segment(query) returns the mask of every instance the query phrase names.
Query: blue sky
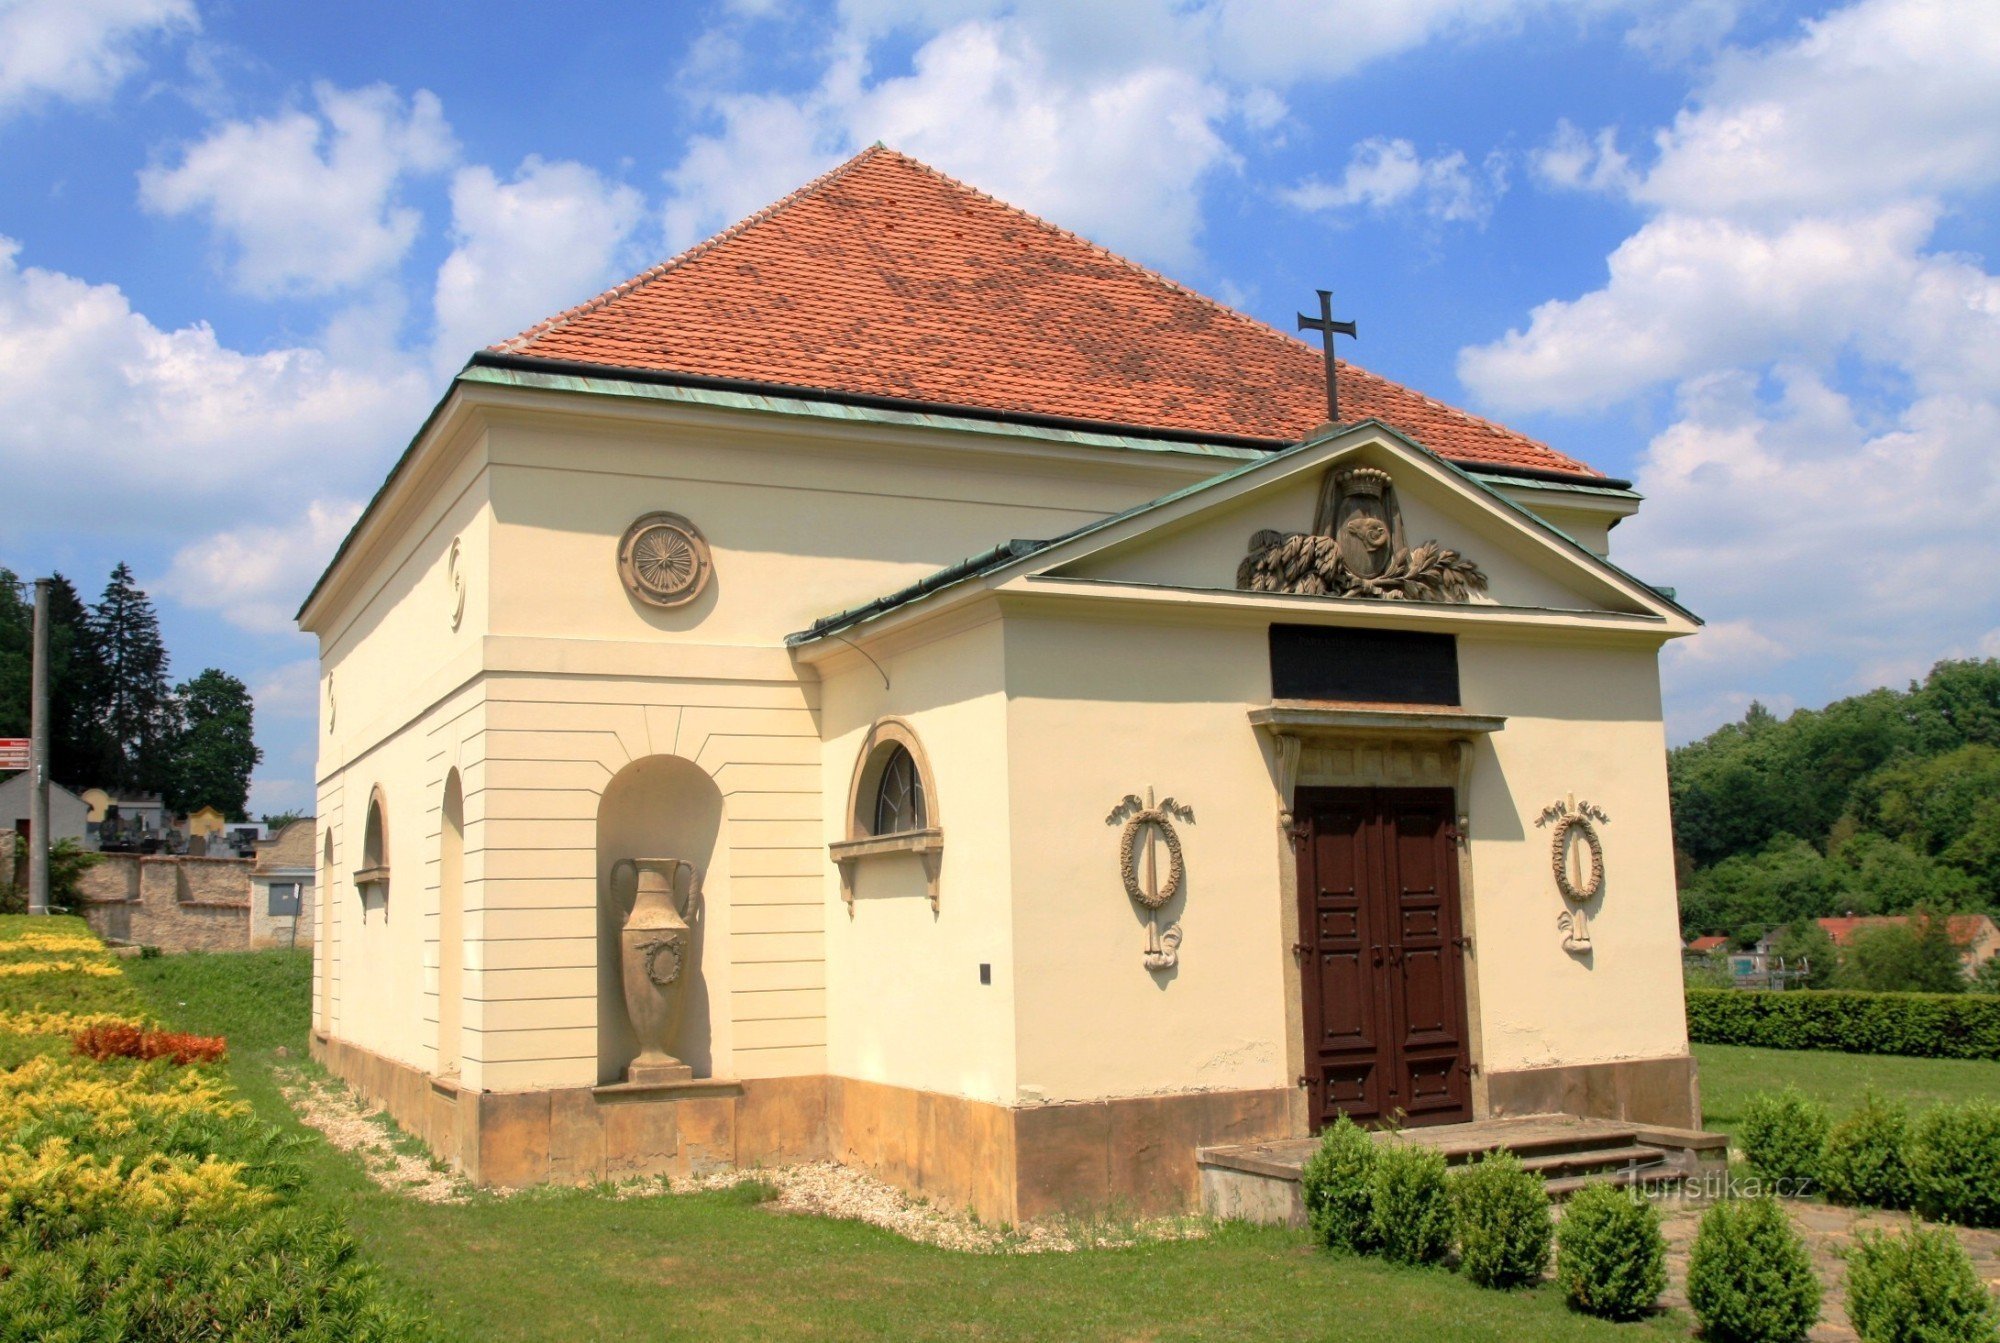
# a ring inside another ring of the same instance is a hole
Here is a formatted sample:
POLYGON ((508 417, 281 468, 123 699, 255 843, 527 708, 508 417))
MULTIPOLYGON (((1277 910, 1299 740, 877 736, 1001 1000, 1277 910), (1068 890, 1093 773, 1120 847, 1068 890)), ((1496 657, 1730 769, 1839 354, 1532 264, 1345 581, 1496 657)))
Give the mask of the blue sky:
POLYGON ((117 559, 129 560, 157 599, 179 676, 217 664, 253 685, 265 755, 253 807, 310 804, 315 650, 288 619, 347 525, 467 354, 686 246, 877 138, 1284 327, 1319 285, 1361 326, 1358 363, 1529 432, 1640 486, 1649 504, 1614 536, 1614 557, 1652 581, 1675 585, 1711 626, 1664 659, 1670 731, 1679 740, 1738 714, 1753 695, 1784 710, 1914 675, 1942 656, 2000 655, 2000 283, 1993 270, 2000 191, 2000 9, 1986 0, 1872 0, 1807 6, 1766 0, 850 0, 846 3, 233 5, 190 0, 0 0, 0 563, 26 574, 60 568, 91 594, 117 559))

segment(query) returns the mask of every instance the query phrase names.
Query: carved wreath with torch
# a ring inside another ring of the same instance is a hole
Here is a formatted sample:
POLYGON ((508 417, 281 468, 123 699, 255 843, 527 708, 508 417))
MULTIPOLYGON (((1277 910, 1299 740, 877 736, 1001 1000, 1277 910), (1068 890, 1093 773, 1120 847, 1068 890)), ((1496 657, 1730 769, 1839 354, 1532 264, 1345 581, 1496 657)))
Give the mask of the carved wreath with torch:
POLYGON ((1129 793, 1106 818, 1107 825, 1124 824, 1120 837, 1120 875, 1128 897, 1148 912, 1148 939, 1143 961, 1149 970, 1164 970, 1176 966, 1183 932, 1177 921, 1161 931, 1156 913, 1179 893, 1185 878, 1185 865, 1175 819, 1191 825, 1195 820, 1193 810, 1170 797, 1154 804, 1150 788, 1146 800, 1129 793), (1166 851, 1168 863, 1165 883, 1159 880, 1155 847, 1156 840, 1166 851))
POLYGON ((1546 807, 1536 821, 1537 827, 1551 827, 1551 866, 1557 890, 1571 907, 1563 909, 1558 918, 1558 928, 1564 935, 1563 948, 1574 953, 1588 952, 1592 946, 1586 905, 1602 892, 1605 877, 1604 850, 1596 825, 1610 820, 1599 806, 1570 797, 1546 807))

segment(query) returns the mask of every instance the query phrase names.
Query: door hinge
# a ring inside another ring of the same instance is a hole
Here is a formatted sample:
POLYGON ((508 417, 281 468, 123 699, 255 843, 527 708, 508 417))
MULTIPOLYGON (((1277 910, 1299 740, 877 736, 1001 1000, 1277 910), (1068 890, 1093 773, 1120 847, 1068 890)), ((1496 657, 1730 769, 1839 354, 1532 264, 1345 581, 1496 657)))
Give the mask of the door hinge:
POLYGON ((1309 1088, 1310 1084, 1310 1080, 1306 1075, 1301 1075, 1296 1080, 1296 1086, 1302 1089, 1309 1088))
POLYGON ((1294 942, 1291 951, 1296 963, 1303 964, 1312 949, 1309 945, 1302 942, 1294 942))
POLYGON ((1473 939, 1469 936, 1462 936, 1451 939, 1452 944, 1466 954, 1473 954, 1473 939))

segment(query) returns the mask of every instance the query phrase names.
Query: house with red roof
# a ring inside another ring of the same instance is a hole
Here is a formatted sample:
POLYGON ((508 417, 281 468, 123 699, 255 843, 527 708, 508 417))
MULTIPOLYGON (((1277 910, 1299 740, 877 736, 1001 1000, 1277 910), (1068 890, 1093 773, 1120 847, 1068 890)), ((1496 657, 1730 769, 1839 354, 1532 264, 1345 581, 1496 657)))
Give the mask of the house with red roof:
MULTIPOLYGON (((1951 941, 1959 950, 1965 972, 1971 976, 1987 961, 2000 954, 2000 927, 1990 915, 1965 913, 1946 915, 1947 930, 1951 941)), ((1857 935, 1870 930, 1910 925, 1911 916, 1857 916, 1851 915, 1816 919, 1838 948, 1845 949, 1852 945, 1857 935)))
POLYGON ((1308 1136, 1338 1115, 1421 1127, 1560 1112, 1686 1128, 1699 1121, 1685 1030, 1657 655, 1700 623, 1672 595, 1615 564, 1610 537, 1642 500, 1578 457, 1369 372, 880 146, 694 248, 469 357, 299 611, 321 659, 314 1053, 481 1184, 512 1187, 828 1158, 1001 1222, 1071 1210, 1195 1208, 1217 1149, 1308 1136))

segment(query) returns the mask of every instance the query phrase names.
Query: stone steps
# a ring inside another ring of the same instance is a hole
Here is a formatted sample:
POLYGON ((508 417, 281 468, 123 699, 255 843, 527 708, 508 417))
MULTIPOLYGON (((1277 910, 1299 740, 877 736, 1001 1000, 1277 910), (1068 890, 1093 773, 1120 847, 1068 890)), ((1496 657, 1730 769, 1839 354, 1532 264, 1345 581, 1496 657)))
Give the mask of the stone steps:
MULTIPOLYGON (((1726 1160, 1726 1141, 1718 1135, 1562 1115, 1539 1115, 1373 1134, 1377 1143, 1406 1143, 1437 1149, 1454 1168, 1501 1147, 1513 1152, 1527 1169, 1543 1175, 1552 1198, 1563 1199, 1591 1182, 1641 1185, 1693 1174, 1708 1165, 1726 1160)), ((1300 1170, 1317 1145, 1315 1138, 1202 1149, 1197 1155, 1206 1212, 1219 1217, 1303 1225, 1303 1209, 1299 1191, 1300 1170)))

